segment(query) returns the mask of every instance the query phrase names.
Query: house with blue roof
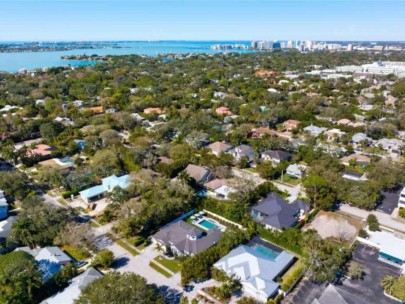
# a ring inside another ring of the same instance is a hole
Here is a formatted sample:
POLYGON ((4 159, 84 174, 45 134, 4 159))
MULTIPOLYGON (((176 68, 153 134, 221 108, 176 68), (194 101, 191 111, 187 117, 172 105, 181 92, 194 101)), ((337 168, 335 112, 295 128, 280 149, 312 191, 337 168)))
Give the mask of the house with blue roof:
POLYGON ((2 190, 0 190, 0 220, 5 219, 7 218, 8 214, 8 204, 6 199, 2 190))
POLYGON ((282 251, 274 256, 271 256, 263 251, 260 251, 255 248, 244 245, 241 245, 222 258, 214 264, 214 267, 225 272, 229 276, 233 275, 240 279, 245 294, 262 302, 266 302, 269 297, 278 295, 279 285, 275 280, 287 270, 293 262, 295 258, 292 254, 282 251))
POLYGON ((112 175, 103 179, 102 180, 102 184, 87 189, 79 192, 80 197, 88 204, 91 200, 96 200, 102 197, 108 192, 112 192, 116 186, 122 189, 127 189, 130 185, 130 179, 129 175, 125 175, 118 178, 116 175, 112 175))

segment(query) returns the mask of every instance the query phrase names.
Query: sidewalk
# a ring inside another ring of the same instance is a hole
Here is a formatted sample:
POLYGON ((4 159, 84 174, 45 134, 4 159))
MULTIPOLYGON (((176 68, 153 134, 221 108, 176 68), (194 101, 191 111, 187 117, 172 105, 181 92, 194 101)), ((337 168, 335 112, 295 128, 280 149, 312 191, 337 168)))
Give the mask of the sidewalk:
POLYGON ((398 221, 394 219, 389 215, 378 211, 371 211, 371 212, 347 205, 348 204, 344 204, 340 206, 340 211, 347 213, 358 218, 363 219, 365 220, 370 213, 376 216, 381 226, 387 227, 387 228, 395 230, 399 232, 405 233, 405 223, 398 221))

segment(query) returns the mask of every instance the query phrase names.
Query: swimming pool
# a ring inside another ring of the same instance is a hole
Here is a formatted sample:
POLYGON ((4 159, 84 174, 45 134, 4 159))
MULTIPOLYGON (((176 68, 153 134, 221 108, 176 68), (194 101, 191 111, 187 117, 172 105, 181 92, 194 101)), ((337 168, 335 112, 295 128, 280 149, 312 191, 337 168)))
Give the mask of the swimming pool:
POLYGON ((266 255, 272 259, 273 260, 275 260, 279 254, 279 253, 276 252, 268 248, 258 244, 253 248, 259 252, 266 255))
POLYGON ((205 219, 198 223, 198 224, 208 229, 218 229, 221 228, 214 223, 205 219))

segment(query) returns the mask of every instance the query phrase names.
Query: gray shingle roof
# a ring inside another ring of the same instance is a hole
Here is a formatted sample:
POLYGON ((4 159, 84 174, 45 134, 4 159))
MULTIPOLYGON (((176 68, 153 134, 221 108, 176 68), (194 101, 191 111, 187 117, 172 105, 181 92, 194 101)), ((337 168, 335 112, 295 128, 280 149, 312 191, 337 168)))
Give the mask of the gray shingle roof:
POLYGON ((257 211, 264 215, 264 217, 258 221, 262 223, 273 227, 279 229, 286 228, 290 227, 295 224, 297 220, 296 217, 300 210, 298 204, 289 204, 282 198, 273 192, 266 197, 267 198, 262 199, 258 205, 252 208, 252 210, 257 211))
POLYGON ((171 245, 177 248, 180 252, 184 252, 190 254, 195 254, 203 251, 207 249, 219 241, 220 237, 222 233, 216 229, 212 229, 208 230, 207 234, 203 236, 203 232, 199 229, 183 221, 179 221, 175 223, 162 229, 153 236, 154 239, 159 241, 167 245, 171 245), (196 238, 197 239, 190 239, 188 236, 196 238))
POLYGON ((41 304, 73 304, 75 299, 79 297, 81 292, 84 288, 95 280, 104 276, 98 271, 95 268, 91 267, 77 277, 73 278, 69 286, 62 291, 43 301, 41 304))
POLYGON ((281 150, 268 150, 264 152, 261 154, 269 156, 272 159, 280 160, 280 161, 284 160, 288 160, 292 158, 292 154, 289 153, 281 150))

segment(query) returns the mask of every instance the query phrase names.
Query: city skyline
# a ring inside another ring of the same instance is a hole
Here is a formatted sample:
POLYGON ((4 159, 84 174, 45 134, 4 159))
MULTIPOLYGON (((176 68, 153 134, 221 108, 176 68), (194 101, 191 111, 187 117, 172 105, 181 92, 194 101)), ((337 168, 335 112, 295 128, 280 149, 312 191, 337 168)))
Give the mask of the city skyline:
POLYGON ((135 40, 161 40, 214 41, 266 40, 365 41, 401 41, 405 40, 401 30, 405 25, 402 13, 405 9, 405 3, 397 1, 283 1, 164 1, 94 1, 2 1, 2 9, 0 13, 0 26, 4 29, 0 34, 0 41, 62 41, 135 40))

